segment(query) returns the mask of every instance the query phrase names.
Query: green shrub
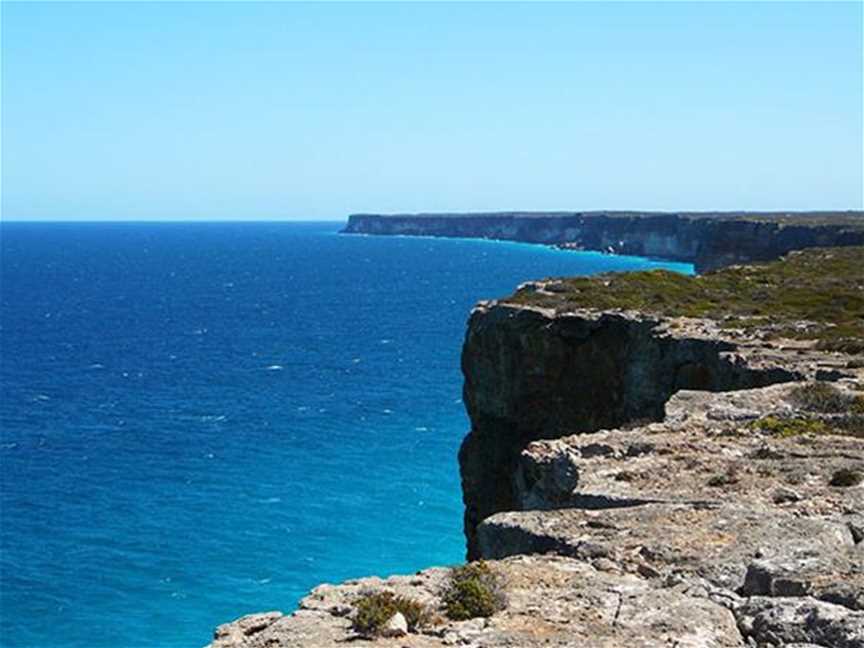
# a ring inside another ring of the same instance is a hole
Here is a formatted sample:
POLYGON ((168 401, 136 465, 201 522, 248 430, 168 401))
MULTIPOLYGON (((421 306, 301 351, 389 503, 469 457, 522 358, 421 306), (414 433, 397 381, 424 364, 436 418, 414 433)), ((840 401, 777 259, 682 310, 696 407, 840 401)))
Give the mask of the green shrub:
POLYGON ((406 597, 397 597, 396 602, 397 610, 402 613, 406 620, 409 631, 414 631, 432 623, 432 614, 428 607, 418 602, 406 597))
POLYGON ((524 287, 506 300, 513 303, 537 305, 562 312, 576 308, 611 309, 633 309, 664 316, 682 316, 715 319, 724 327, 748 330, 763 330, 769 339, 788 338, 812 340, 819 349, 853 354, 864 354, 864 296, 860 287, 864 281, 864 246, 823 249, 809 249, 770 263, 729 267, 699 276, 686 276, 663 270, 607 274, 556 280, 554 295, 524 287))
POLYGON ((352 622, 352 629, 363 636, 375 637, 380 635, 392 617, 398 612, 405 617, 409 631, 413 631, 428 624, 431 619, 431 614, 427 607, 420 603, 404 596, 397 596, 391 592, 376 592, 364 595, 355 602, 356 612, 352 622))
POLYGON ((807 434, 827 434, 831 433, 831 429, 823 422, 815 419, 799 418, 793 418, 785 419, 772 416, 766 416, 752 423, 751 427, 756 430, 762 432, 785 438, 807 434))
POLYGON ((451 571, 448 583, 443 596, 447 616, 453 620, 463 620, 479 617, 488 617, 501 610, 506 606, 506 599, 500 578, 483 560, 455 568, 451 571))
POLYGON ((864 481, 864 472, 848 468, 841 468, 834 473, 829 483, 831 486, 840 487, 849 487, 856 486, 864 481))
POLYGON ((849 409, 850 413, 844 416, 826 418, 822 420, 808 417, 784 418, 773 416, 766 416, 751 423, 749 427, 754 430, 782 438, 787 438, 805 435, 832 435, 853 437, 864 439, 864 414, 861 413, 862 397, 858 396, 852 399, 852 404, 849 409))
POLYGON ((737 466, 729 465, 724 473, 712 476, 707 482, 707 485, 713 487, 719 487, 737 484, 740 480, 737 466))
POLYGON ((852 416, 846 417, 840 420, 835 423, 837 432, 835 433, 858 438, 864 439, 864 415, 857 414, 852 416))
POLYGON ((800 407, 808 411, 828 414, 833 413, 844 413, 851 412, 861 407, 860 397, 848 394, 832 384, 825 382, 812 382, 795 387, 790 393, 791 400, 800 407))

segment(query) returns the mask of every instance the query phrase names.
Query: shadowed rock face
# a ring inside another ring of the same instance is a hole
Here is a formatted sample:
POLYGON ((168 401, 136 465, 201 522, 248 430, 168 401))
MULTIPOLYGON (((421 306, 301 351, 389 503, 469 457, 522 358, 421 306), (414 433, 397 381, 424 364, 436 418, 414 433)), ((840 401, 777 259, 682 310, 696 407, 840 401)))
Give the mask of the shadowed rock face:
POLYGON ((608 212, 558 212, 554 213, 506 213, 387 215, 359 214, 350 216, 344 232, 383 235, 415 235, 498 239, 547 244, 641 256, 659 257, 694 263, 698 273, 733 264, 776 259, 792 250, 821 246, 828 247, 864 244, 864 215, 860 212, 842 212, 799 214, 724 214, 608 212))
POLYGON ((716 391, 737 390, 802 379, 816 370, 816 365, 802 362, 802 358, 768 348, 760 341, 731 337, 708 321, 647 318, 639 313, 586 311, 557 314, 543 309, 491 303, 478 306, 472 313, 463 350, 464 400, 473 426, 459 452, 469 560, 479 556, 475 535, 476 524, 493 513, 520 509, 516 468, 521 451, 532 441, 615 427, 638 420, 661 420, 667 400, 678 390, 693 389, 716 391))

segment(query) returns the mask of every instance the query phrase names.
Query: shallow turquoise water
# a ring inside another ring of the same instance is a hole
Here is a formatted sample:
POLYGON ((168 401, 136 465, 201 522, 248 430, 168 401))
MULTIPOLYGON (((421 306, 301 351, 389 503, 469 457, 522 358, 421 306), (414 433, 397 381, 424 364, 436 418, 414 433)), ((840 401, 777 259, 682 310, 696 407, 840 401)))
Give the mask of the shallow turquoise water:
POLYGON ((508 294, 522 281, 543 276, 662 266, 690 272, 690 266, 500 242, 336 235, 339 224, 2 224, 2 326, 0 476, 2 561, 0 578, 0 646, 114 648, 200 646, 208 642, 214 625, 252 611, 290 608, 314 584, 370 574, 384 575, 462 560, 463 546, 456 451, 468 425, 461 400, 460 350, 467 314, 476 300, 508 294))

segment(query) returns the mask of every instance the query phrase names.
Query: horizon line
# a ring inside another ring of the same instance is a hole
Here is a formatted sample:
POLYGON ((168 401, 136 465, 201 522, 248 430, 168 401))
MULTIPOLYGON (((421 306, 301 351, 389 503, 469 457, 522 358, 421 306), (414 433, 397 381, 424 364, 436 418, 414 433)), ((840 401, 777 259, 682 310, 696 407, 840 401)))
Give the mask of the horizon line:
POLYGON ((347 217, 343 219, 224 219, 216 218, 184 219, 82 219, 61 219, 55 218, 47 219, 36 219, 0 218, 0 225, 7 223, 38 223, 73 224, 126 223, 130 224, 151 223, 173 224, 206 223, 338 223, 347 222, 347 217))
POLYGON ((371 212, 367 211, 353 212, 338 218, 225 218, 213 217, 191 218, 94 218, 32 218, 0 217, 0 223, 130 223, 291 223, 346 223, 351 216, 394 216, 407 217, 461 215, 503 215, 526 214, 623 214, 627 213, 663 215, 676 214, 759 215, 795 214, 799 215, 814 214, 855 214, 864 215, 864 207, 837 209, 689 209, 661 210, 622 208, 610 209, 507 209, 452 211, 414 211, 371 212))

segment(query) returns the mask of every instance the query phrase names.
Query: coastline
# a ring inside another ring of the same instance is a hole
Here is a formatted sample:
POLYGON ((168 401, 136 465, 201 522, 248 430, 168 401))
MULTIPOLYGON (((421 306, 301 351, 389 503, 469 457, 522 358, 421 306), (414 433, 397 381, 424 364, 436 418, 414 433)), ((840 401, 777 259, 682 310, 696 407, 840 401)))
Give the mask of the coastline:
MULTIPOLYGON (((864 333, 855 322, 864 321, 858 277, 864 269, 864 247, 845 246, 796 252, 766 265, 733 267, 695 278, 660 272, 526 282, 512 297, 478 304, 472 312, 462 353, 465 401, 472 427, 459 452, 469 560, 485 560, 506 583, 510 607, 489 617, 462 621, 441 618, 427 627, 376 640, 381 646, 512 645, 564 645, 578 637, 591 637, 596 646, 636 645, 636 639, 690 646, 747 646, 782 637, 782 642, 862 648, 864 640, 864 584, 864 422, 864 333), (643 613, 622 617, 622 600, 636 598, 643 613), (826 390, 834 406, 801 400, 826 390), (776 310, 766 319, 761 308, 776 299, 776 310), (575 601, 591 601, 592 621, 575 601), (807 483, 793 476, 803 471, 815 476, 807 483), (618 602, 602 601, 602 592, 614 592, 618 602), (549 583, 567 581, 565 589, 549 590, 549 583), (818 564, 809 563, 813 545, 817 547, 818 564), (686 548, 711 547, 699 556, 686 548), (757 288, 748 298, 739 290, 757 288)), ((431 568, 412 576, 362 579, 315 588, 291 616, 275 612, 247 616, 218 628, 211 648, 243 648, 267 645, 323 648, 358 638, 353 623, 358 603, 373 592, 392 592, 439 611, 449 568, 431 568)))
POLYGON ((594 212, 512 212, 449 214, 353 214, 341 233, 359 233, 381 235, 417 235, 441 237, 507 240, 552 245, 577 246, 584 249, 689 263, 700 273, 735 264, 773 260, 792 250, 810 247, 826 247, 864 245, 864 211, 841 212, 716 213, 594 212))
MULTIPOLYGON (((617 252, 613 249, 605 250, 571 247, 567 244, 538 242, 488 237, 450 236, 431 234, 400 234, 386 235, 390 238, 399 239, 423 239, 472 242, 486 242, 492 244, 501 244, 517 246, 527 246, 533 248, 542 247, 554 252, 571 253, 576 252, 583 253, 589 256, 629 258, 635 261, 646 261, 652 263, 675 264, 683 267, 679 270, 675 270, 686 274, 695 274, 695 268, 693 263, 686 262, 659 256, 647 256, 617 252)), ((341 230, 335 233, 341 236, 376 237, 383 236, 379 234, 359 232, 348 232, 341 230)))

